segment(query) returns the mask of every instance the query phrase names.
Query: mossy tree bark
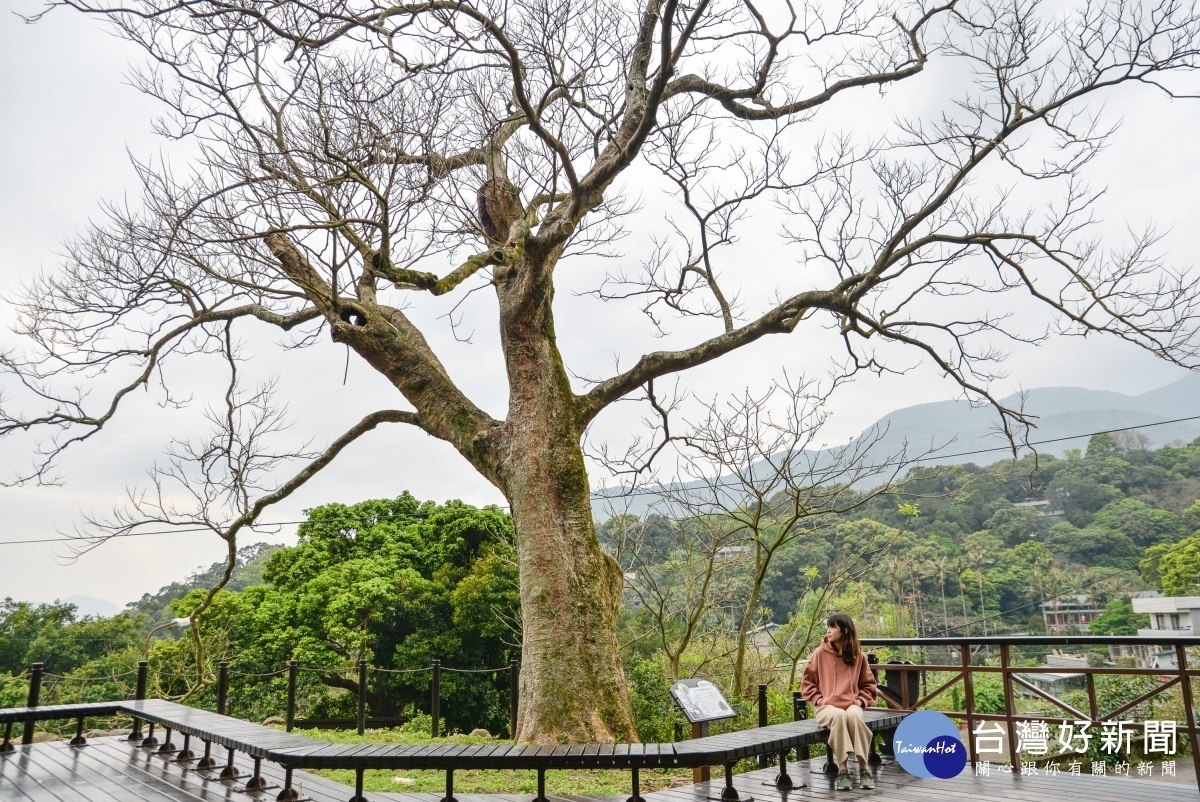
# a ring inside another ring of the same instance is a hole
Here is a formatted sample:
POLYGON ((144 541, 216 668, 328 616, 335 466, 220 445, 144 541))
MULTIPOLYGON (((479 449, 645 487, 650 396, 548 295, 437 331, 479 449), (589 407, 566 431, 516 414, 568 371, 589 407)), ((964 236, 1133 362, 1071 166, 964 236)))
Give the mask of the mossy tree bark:
POLYGON ((541 742, 587 742, 636 737, 615 631, 624 577, 616 561, 601 549, 594 527, 589 485, 581 447, 583 424, 554 335, 552 271, 560 253, 557 248, 546 253, 532 248, 521 261, 495 271, 500 310, 502 343, 509 381, 509 412, 497 479, 509 500, 515 524, 521 587, 523 642, 518 740, 541 742))

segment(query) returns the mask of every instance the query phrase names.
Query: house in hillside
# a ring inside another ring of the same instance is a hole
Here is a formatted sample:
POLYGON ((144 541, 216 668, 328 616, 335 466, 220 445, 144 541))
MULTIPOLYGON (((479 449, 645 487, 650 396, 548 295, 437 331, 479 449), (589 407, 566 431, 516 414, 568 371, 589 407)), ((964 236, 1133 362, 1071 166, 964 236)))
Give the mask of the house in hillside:
POLYGON ((771 621, 763 625, 752 629, 747 634, 747 639, 750 645, 760 653, 774 653, 778 648, 775 638, 775 633, 782 625, 771 621))
MULTIPOLYGON (((1088 664, 1085 657, 1054 655, 1046 655, 1044 666, 1040 668, 1061 670, 1018 674, 1017 676, 1046 693, 1058 697, 1069 691, 1084 689, 1086 685, 1086 674, 1072 669, 1086 668, 1088 664)), ((1020 694, 1032 698, 1037 698, 1036 694, 1017 686, 1013 689, 1020 694)))
MULTIPOLYGON (((1149 614, 1151 625, 1149 629, 1142 628, 1138 630, 1139 636, 1191 637, 1200 632, 1200 596, 1164 596, 1158 592, 1134 595, 1132 602, 1133 612, 1149 614)), ((1141 653, 1138 665, 1151 668, 1174 669, 1178 667, 1175 651, 1172 647, 1148 645, 1141 653)))
POLYGON ((714 562, 719 563, 743 557, 751 552, 751 546, 744 544, 733 544, 719 547, 714 556, 714 562))
POLYGON ((1103 607, 1090 600, 1083 593, 1058 597, 1041 604, 1042 614, 1047 633, 1052 634, 1080 631, 1087 632, 1090 624, 1104 612, 1103 607))
POLYGON ((1043 516, 1058 519, 1065 519, 1065 512, 1057 503, 1042 499, 1034 499, 1025 501, 1012 503, 1015 508, 1029 509, 1043 516))
POLYGON ((630 572, 624 572, 624 583, 622 597, 622 604, 625 609, 634 610, 644 607, 641 593, 638 586, 639 580, 636 570, 630 572))

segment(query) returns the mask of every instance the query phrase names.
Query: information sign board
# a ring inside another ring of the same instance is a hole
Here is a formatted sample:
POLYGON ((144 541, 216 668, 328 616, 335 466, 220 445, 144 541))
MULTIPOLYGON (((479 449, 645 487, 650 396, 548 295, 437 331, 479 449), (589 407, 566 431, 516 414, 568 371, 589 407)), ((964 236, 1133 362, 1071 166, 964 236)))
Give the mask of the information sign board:
POLYGON ((673 697, 691 723, 696 723, 731 718, 737 715, 716 686, 707 680, 699 679, 680 680, 672 685, 670 691, 673 697))

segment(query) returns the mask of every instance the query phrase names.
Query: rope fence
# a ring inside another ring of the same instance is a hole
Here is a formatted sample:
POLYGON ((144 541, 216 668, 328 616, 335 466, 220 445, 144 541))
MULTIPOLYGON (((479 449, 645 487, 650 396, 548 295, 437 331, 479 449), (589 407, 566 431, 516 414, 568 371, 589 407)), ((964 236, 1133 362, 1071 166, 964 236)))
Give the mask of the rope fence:
POLYGON ((269 672, 246 672, 230 671, 228 675, 235 676, 253 678, 261 678, 279 676, 285 674, 290 670, 286 666, 285 668, 269 672))
POLYGON ((42 676, 45 678, 51 678, 63 681, 71 681, 83 683, 105 681, 111 681, 136 674, 137 670, 131 670, 126 672, 106 676, 92 677, 82 677, 71 675, 60 675, 47 672, 43 672, 42 676))
MULTIPOLYGON (((282 668, 271 671, 238 671, 227 661, 218 662, 215 691, 216 713, 229 716, 230 678, 266 681, 286 677, 285 725, 289 733, 297 724, 297 688, 300 672, 330 676, 358 675, 354 678, 358 714, 352 719, 315 719, 298 722, 302 726, 341 728, 355 727, 361 736, 367 727, 395 727, 408 721, 405 717, 368 718, 371 674, 384 675, 431 674, 429 705, 432 737, 439 737, 441 725, 442 673, 492 675, 509 672, 509 734, 516 733, 519 692, 519 661, 513 658, 507 666, 475 669, 444 666, 435 658, 428 667, 392 669, 368 665, 365 659, 360 659, 355 666, 302 666, 294 659, 282 668)), ((197 675, 158 670, 151 676, 148 661, 141 660, 136 669, 104 676, 79 676, 46 672, 44 663, 34 663, 25 676, 0 677, 0 685, 6 688, 27 678, 29 687, 27 707, 68 700, 58 698, 98 682, 111 682, 137 675, 134 699, 144 699, 151 679, 159 687, 165 682, 195 680, 197 675)), ((378 696, 381 688, 376 684, 375 691, 378 696)))

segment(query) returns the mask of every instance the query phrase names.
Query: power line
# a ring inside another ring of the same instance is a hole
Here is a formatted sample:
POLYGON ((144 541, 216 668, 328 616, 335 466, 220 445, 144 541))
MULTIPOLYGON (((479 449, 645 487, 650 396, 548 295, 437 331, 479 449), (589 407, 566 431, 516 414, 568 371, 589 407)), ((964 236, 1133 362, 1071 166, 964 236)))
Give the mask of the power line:
MULTIPOLYGON (((1024 448, 1159 426, 1200 420, 1200 414, 1170 420, 1103 430, 1023 443, 1019 447, 1024 448)), ((954 459, 991 453, 1011 451, 1010 446, 997 446, 943 455, 929 455, 908 460, 897 460, 861 467, 861 470, 877 470, 885 468, 909 465, 936 460, 954 459)), ((388 519, 396 517, 427 517, 428 513, 399 513, 386 515, 354 516, 316 521, 304 520, 253 523, 253 528, 264 528, 312 523, 343 523, 374 519, 388 519)), ((96 537, 105 539, 205 532, 213 532, 209 527, 194 527, 138 532, 127 532, 96 537)), ((0 541, 0 546, 66 542, 85 542, 93 538, 87 536, 69 537, 40 538, 10 541, 0 541)), ((670 488, 660 488, 614 493, 592 492, 589 497, 594 500, 619 498, 643 495, 658 495, 664 492, 669 492, 670 488)), ((731 480, 705 483, 705 488, 743 485, 744 481, 731 480)), ((491 507, 508 511, 509 505, 487 505, 483 509, 491 507)))
MULTIPOLYGON (((72 537, 43 538, 12 541, 0 541, 0 546, 30 544, 64 542, 86 542, 92 540, 172 534, 204 532, 214 533, 214 529, 207 527, 183 527, 164 530, 114 533, 110 535, 83 535, 72 537)), ((263 522, 252 524, 250 528, 266 528, 291 525, 316 524, 335 524, 373 520, 388 520, 396 518, 418 518, 423 519, 429 517, 429 513, 395 513, 393 514, 351 516, 330 519, 263 522)))
MULTIPOLYGON (((1026 442, 1017 445, 1021 449, 1096 436, 1193 421, 1200 420, 1200 414, 1176 419, 1097 431, 1086 433, 1026 442)), ((861 466, 859 470, 867 471, 914 464, 936 460, 944 460, 1000 452, 1011 452, 1011 446, 995 446, 974 450, 941 455, 934 454, 908 459, 888 461, 874 465, 861 466)), ((669 489, 679 490, 686 489, 686 485, 677 485, 673 488, 662 488, 609 493, 594 493, 590 496, 594 499, 614 499, 631 496, 646 495, 657 495, 669 489)), ((715 487, 745 485, 745 480, 736 480, 705 482, 704 488, 715 487)))
MULTIPOLYGON (((936 637, 957 630, 968 628, 972 625, 988 621, 1037 605, 1044 604, 1041 600, 1010 608, 997 613, 973 619, 962 624, 950 626, 931 634, 927 634, 927 637, 936 637)), ((1058 597, 1086 588, 1121 574, 1141 570, 1134 568, 1115 569, 1112 573, 1101 576, 1057 594, 1058 597)), ((1184 545, 1182 541, 1161 552, 1163 556, 1184 545)))

